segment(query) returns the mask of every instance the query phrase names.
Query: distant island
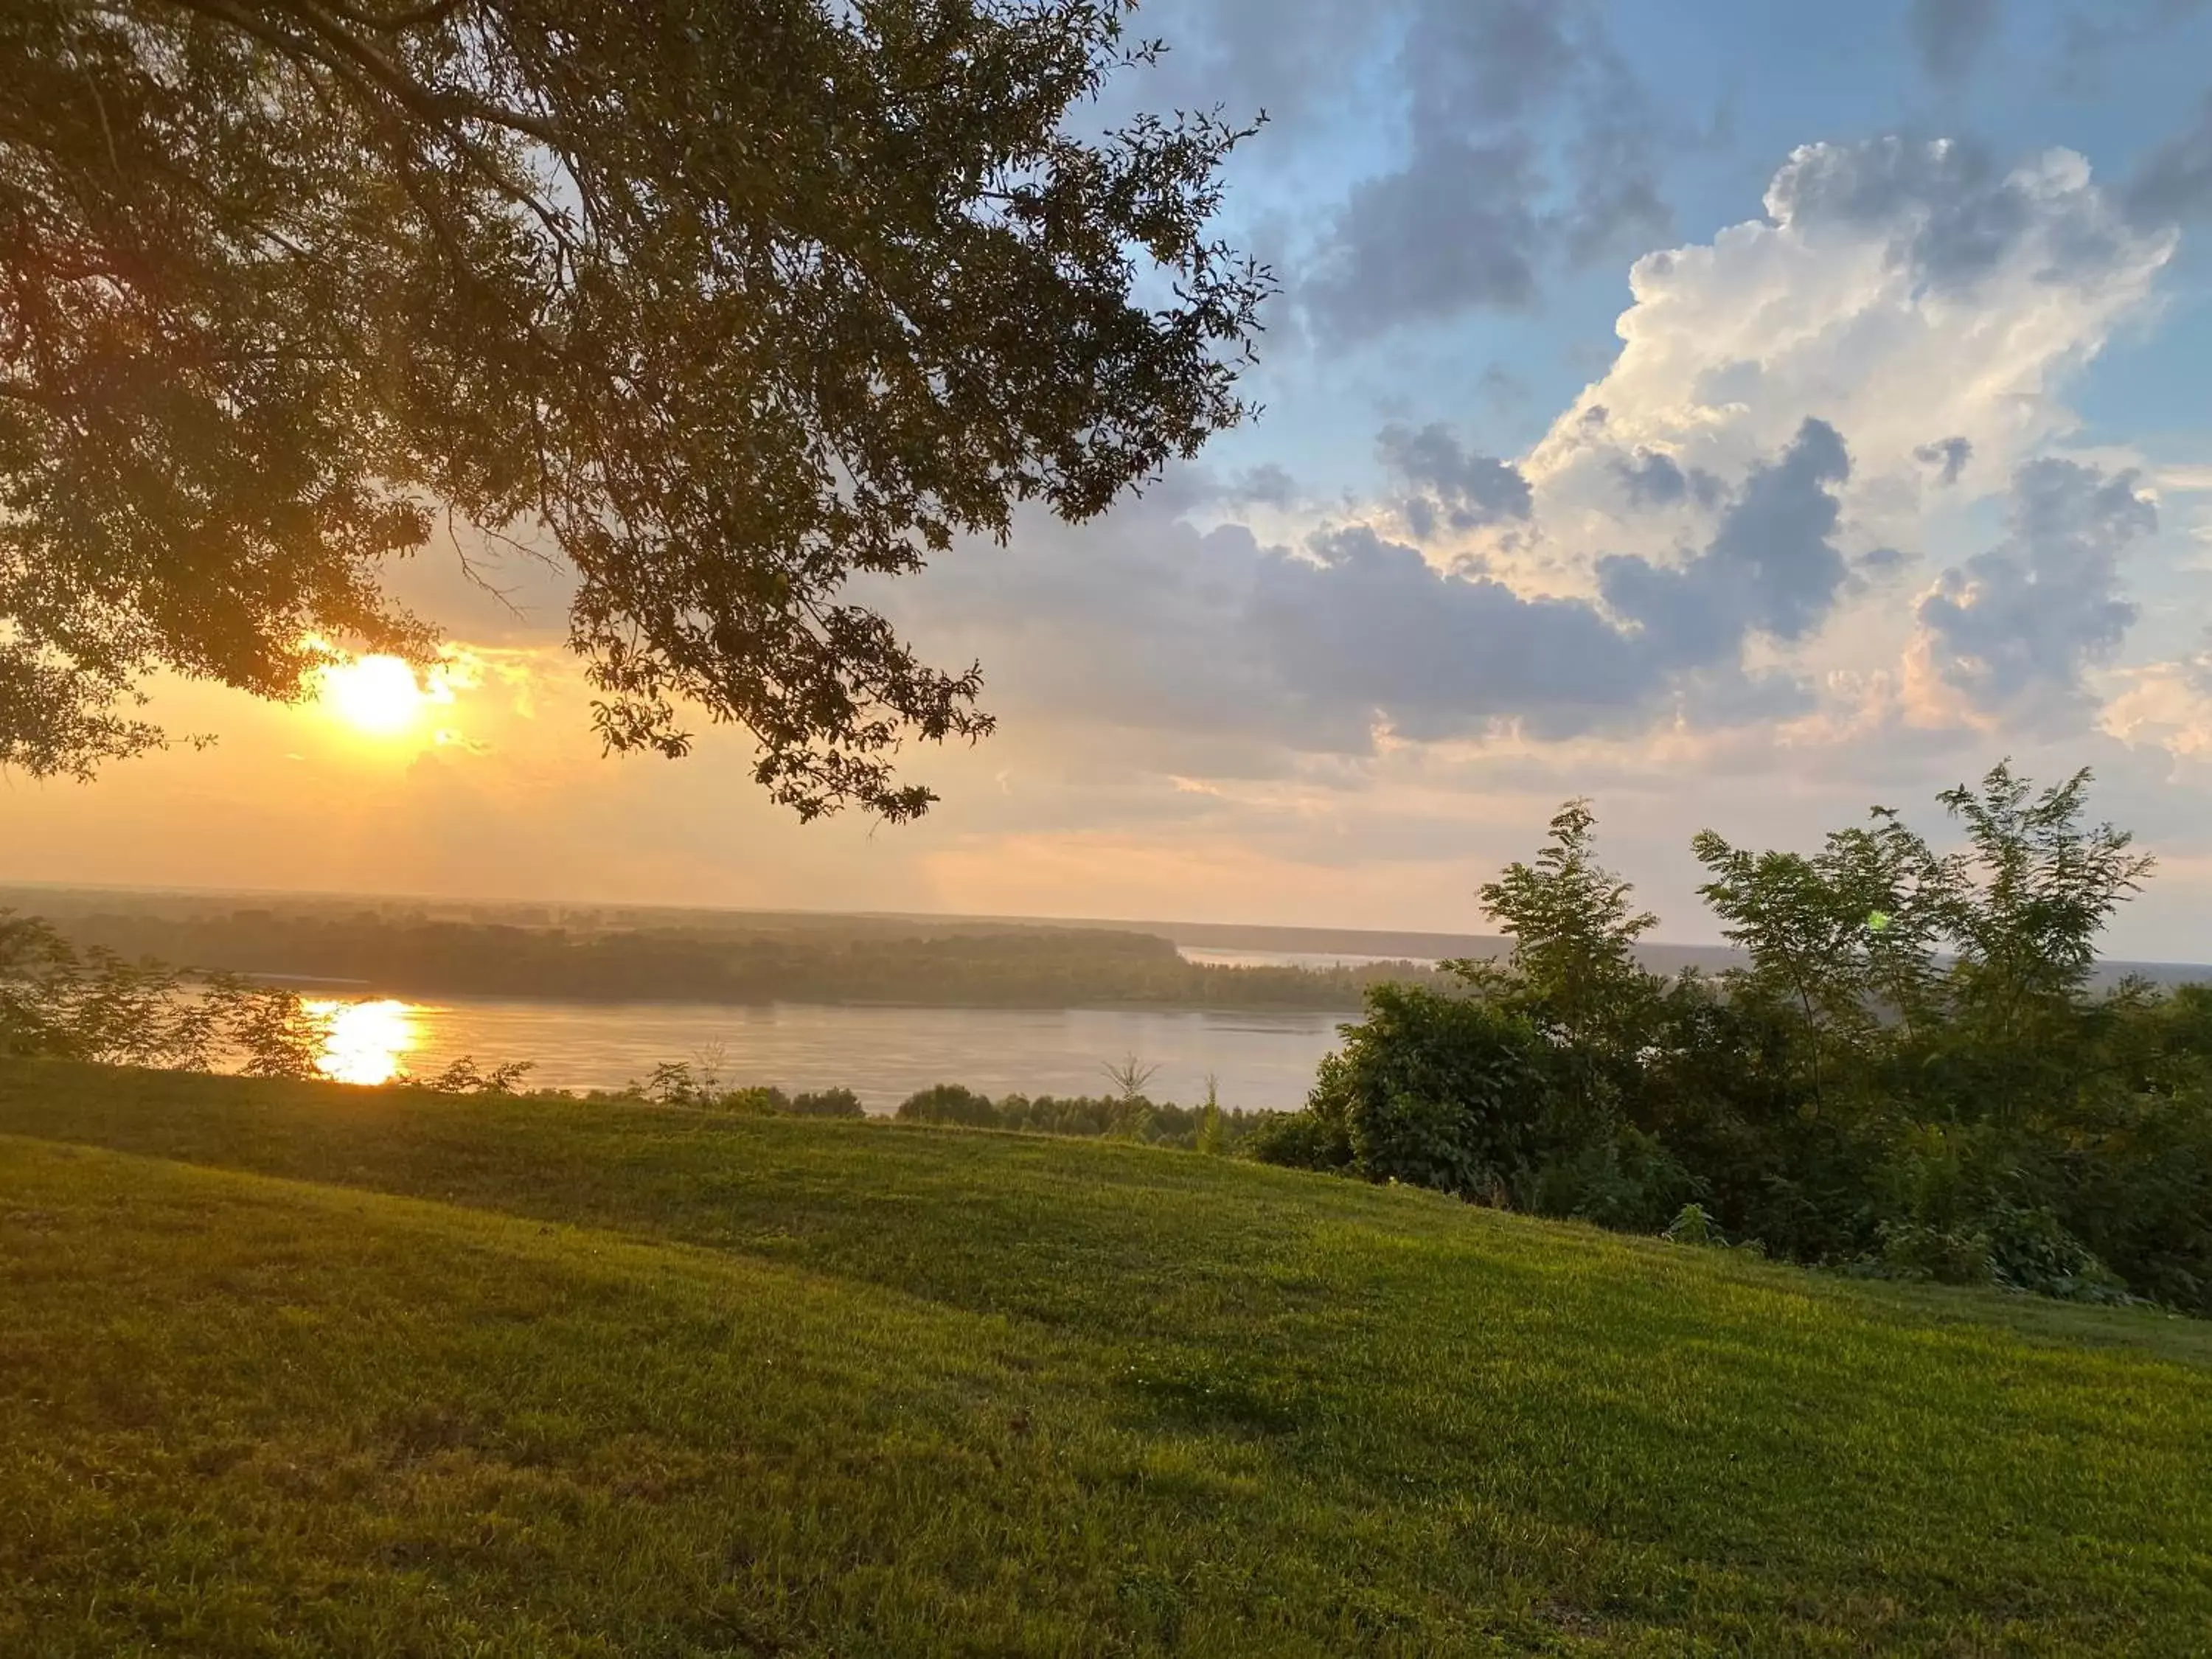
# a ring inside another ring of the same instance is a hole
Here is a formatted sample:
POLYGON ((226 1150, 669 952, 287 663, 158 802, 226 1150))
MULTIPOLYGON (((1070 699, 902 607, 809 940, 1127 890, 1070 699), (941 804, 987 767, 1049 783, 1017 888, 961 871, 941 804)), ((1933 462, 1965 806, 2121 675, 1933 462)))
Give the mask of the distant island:
POLYGON ((0 907, 46 916, 76 945, 307 989, 359 994, 740 1005, 783 1002, 977 1007, 1164 1006, 1202 1009, 1357 1011, 1368 986, 1386 980, 1422 982, 1443 977, 1432 964, 1407 960, 1326 965, 1241 965, 1188 961, 1172 939, 1151 933, 1082 927, 872 917, 714 917, 511 920, 505 907, 419 908, 383 902, 21 890, 0 891, 0 907))
MULTIPOLYGON (((17 886, 0 889, 0 908, 47 917, 76 945, 316 990, 405 995, 747 1005, 781 1002, 979 1007, 1178 1007, 1193 1009, 1356 1011, 1376 982, 1443 983, 1440 959, 1500 957, 1509 943, 1502 937, 1204 923, 806 912, 746 912, 684 908, 17 886), (1182 951, 1310 958, 1295 964, 1189 960, 1182 951)), ((1737 960, 1725 947, 1656 944, 1638 952, 1653 971, 1722 970, 1737 960)), ((2108 962, 2100 974, 2107 982, 2131 971, 2165 983, 2212 977, 2212 968, 2108 962)))

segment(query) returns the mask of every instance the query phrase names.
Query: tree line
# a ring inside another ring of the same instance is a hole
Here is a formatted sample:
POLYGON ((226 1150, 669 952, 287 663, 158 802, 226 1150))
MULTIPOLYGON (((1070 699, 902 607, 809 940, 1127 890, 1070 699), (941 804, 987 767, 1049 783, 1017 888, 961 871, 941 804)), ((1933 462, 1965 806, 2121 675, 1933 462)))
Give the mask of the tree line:
POLYGON ((1964 844, 1942 854, 1887 807, 1808 853, 1743 848, 1710 831, 1695 838, 1704 898, 1748 962, 1736 970, 1662 977, 1638 965, 1632 947, 1656 921, 1596 857, 1590 807, 1571 802, 1553 821, 1547 846, 1480 890, 1483 906, 1515 942, 1505 961, 1454 963, 1451 988, 1377 986, 1340 1052, 1325 1060, 1306 1109, 1263 1125, 1252 1150, 1267 1161, 1423 1185, 1540 1214, 1751 1246, 1802 1263, 2096 1300, 2142 1299, 2212 1314, 2212 986, 2091 988, 2097 936, 2152 869, 2125 833, 2086 821, 2087 771, 2040 792, 2006 764, 1940 797, 1964 844))
POLYGON ((155 960, 251 977, 355 982, 360 988, 403 994, 752 1004, 776 1001, 1047 1007, 1152 1004, 1200 1007, 1357 1010, 1366 987, 1382 979, 1440 980, 1434 970, 1407 963, 1337 968, 1240 967, 1187 962, 1167 939, 1139 933, 1038 927, 914 937, 806 932, 740 936, 695 927, 583 930, 449 921, 414 921, 367 913, 350 917, 246 908, 226 915, 166 916, 118 913, 67 916, 54 925, 70 943, 127 960, 155 960))

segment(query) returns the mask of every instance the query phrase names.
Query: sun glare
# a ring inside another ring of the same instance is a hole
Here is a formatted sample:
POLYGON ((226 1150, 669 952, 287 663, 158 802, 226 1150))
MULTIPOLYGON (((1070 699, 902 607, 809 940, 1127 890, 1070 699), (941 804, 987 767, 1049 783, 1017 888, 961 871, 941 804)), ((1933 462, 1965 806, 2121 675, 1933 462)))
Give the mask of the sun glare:
POLYGON ((403 1057, 416 1045, 410 1005, 387 999, 355 1003, 315 1000, 304 1004, 308 1013, 328 1020, 328 1030, 317 1067, 326 1077, 343 1083, 372 1085, 390 1082, 399 1072, 403 1057))
POLYGON ((375 736, 396 736, 410 729, 420 718, 424 703, 433 700, 418 680, 414 668, 398 657, 374 653, 325 671, 322 694, 325 703, 339 719, 362 733, 375 736))

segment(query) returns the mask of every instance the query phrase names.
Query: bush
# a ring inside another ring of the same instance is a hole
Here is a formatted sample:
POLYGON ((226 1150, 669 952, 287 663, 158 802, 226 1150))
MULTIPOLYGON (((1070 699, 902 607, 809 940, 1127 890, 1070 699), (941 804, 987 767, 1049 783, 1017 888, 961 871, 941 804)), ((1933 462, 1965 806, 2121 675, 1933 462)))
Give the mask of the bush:
POLYGON ((1371 1180, 1396 1180, 1484 1199, 1502 1196, 1526 1179, 1538 1149, 1545 1095, 1541 1038, 1528 1021, 1486 1001, 1407 986, 1385 985, 1370 990, 1365 1021, 1344 1028, 1344 1048, 1324 1060, 1308 1107, 1330 1157, 1341 1146, 1350 1170, 1371 1180))
POLYGON ((1538 1213, 1582 1220, 1624 1231, 1656 1232, 1685 1215, 1708 1195, 1705 1187, 1658 1139, 1632 1127, 1624 1127, 1608 1140, 1547 1159, 1527 1185, 1525 1203, 1538 1213))
POLYGON ((939 1084, 915 1093, 899 1105, 895 1116, 900 1121, 946 1123, 983 1127, 1000 1127, 1000 1115, 990 1098, 957 1084, 939 1084))
POLYGON ((1244 1156, 1261 1163, 1297 1169, 1341 1171, 1352 1163, 1352 1151, 1338 1124, 1326 1122, 1311 1109, 1291 1113, 1262 1113, 1240 1147, 1244 1156))
POLYGON ((793 1115, 825 1118, 857 1119, 866 1116, 865 1109, 858 1096, 848 1089, 839 1087, 823 1091, 801 1092, 790 1100, 787 1109, 793 1115))
POLYGON ((765 1085, 755 1085, 702 1096, 697 1103, 707 1108, 738 1115, 784 1115, 791 1113, 793 1104, 781 1089, 765 1085))

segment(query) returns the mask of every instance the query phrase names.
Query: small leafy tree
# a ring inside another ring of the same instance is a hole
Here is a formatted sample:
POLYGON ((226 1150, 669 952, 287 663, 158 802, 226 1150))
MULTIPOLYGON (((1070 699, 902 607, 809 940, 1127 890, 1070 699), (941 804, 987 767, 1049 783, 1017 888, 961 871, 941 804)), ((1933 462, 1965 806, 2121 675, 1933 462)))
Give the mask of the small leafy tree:
POLYGON ((1114 1085, 1115 1099, 1125 1104, 1133 1104, 1146 1099, 1146 1090, 1161 1068, 1159 1065, 1143 1063, 1133 1052, 1120 1060, 1104 1064, 1101 1069, 1114 1085))
POLYGON ((641 1088, 645 1098, 657 1104, 696 1104, 702 1097, 702 1092, 692 1066, 684 1061, 665 1061, 654 1064, 641 1088))
POLYGON ((15 1057, 68 1053, 70 1044, 67 1021, 69 1000, 79 970, 76 953, 60 934, 45 921, 0 909, 0 1056, 15 1057))
POLYGON ((526 1060, 501 1063, 487 1070, 480 1066, 472 1055, 459 1056, 421 1085, 437 1093, 507 1096, 515 1093, 528 1073, 534 1069, 534 1062, 526 1060))
POLYGON ((1651 1038, 1665 981, 1640 966, 1635 945, 1658 920, 1632 903, 1632 885, 1597 860, 1595 848, 1595 814, 1588 800, 1566 803, 1550 822, 1548 842, 1532 861, 1516 861, 1479 891, 1483 909, 1514 942, 1504 970, 1492 963, 1462 961, 1446 963, 1482 994, 1525 1015, 1550 1036, 1542 1111, 1557 1120, 1556 1132, 1605 1142, 1620 1125, 1644 1050, 1651 1038))
POLYGON ((1194 1142, 1195 1150, 1205 1155, 1218 1156, 1226 1150, 1226 1133, 1223 1114, 1218 1103, 1218 1079, 1209 1073, 1205 1080, 1206 1091, 1194 1142))
POLYGON ((243 1055, 242 1073, 247 1076, 306 1079, 320 1075, 319 1064, 330 1036, 331 1016, 309 1009, 295 992, 282 988, 227 987, 219 993, 227 1016, 225 1036, 243 1055))
POLYGON ((2106 823, 2083 825, 2090 772, 2087 768, 2039 793, 2006 763, 1991 769, 1977 788, 1960 785, 1938 798, 1966 830, 1968 848, 1954 860, 1957 878, 1944 915, 1957 951, 1953 994, 1960 1017, 1984 1042, 2015 1050, 2063 1022, 2090 981, 2097 938, 2119 905, 2138 890, 2154 864, 2151 857, 2131 851, 2133 836, 2106 823))
MULTIPOLYGON (((1595 860, 1594 811, 1586 799, 1565 805, 1550 822, 1548 843, 1531 862, 1516 861, 1479 891, 1483 909, 1513 940, 1510 969, 1572 1040, 1601 1037, 1618 1030, 1625 1008, 1649 996, 1652 978, 1635 959, 1636 942, 1658 923, 1656 915, 1638 909, 1632 902, 1632 885, 1595 860)), ((1484 977, 1485 963, 1449 963, 1477 981, 1484 977)))
POLYGON ((1694 836, 1692 848, 1710 877, 1698 891, 1723 922, 1723 936, 1749 956, 1750 968, 1728 976, 1732 995, 1781 1007, 1796 1022, 1814 1109, 1825 1105, 1836 1065, 1875 1042, 1886 1020, 1908 1026, 1927 1019, 1936 975, 1934 948, 1955 906, 1954 871, 1886 807, 1871 812, 1872 825, 1831 834, 1816 854, 1740 849, 1711 830, 1694 836))

